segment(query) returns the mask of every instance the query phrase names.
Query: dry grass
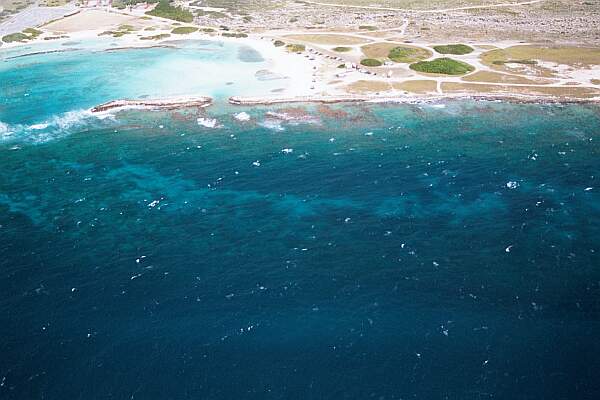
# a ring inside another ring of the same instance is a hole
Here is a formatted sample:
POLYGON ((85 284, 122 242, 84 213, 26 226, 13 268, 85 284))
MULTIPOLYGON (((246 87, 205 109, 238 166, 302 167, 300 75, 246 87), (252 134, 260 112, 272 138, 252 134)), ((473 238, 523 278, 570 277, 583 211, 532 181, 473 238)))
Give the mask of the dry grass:
POLYGON ((433 55, 431 51, 418 47, 402 44, 403 45, 398 44, 383 42, 379 42, 366 45, 361 47, 361 49, 364 55, 369 58, 388 58, 389 53, 393 48, 400 47, 412 49, 415 49, 415 55, 411 57, 411 60, 405 62, 413 62, 422 60, 430 57, 433 55))
POLYGON ((437 90, 437 82, 433 80, 410 80, 402 82, 393 83, 393 88, 397 90, 405 91, 413 93, 421 94, 428 93, 435 93, 437 90))
MULTIPOLYGON (((573 67, 582 68, 588 68, 594 65, 600 65, 600 48, 592 48, 561 46, 536 46, 525 45, 510 47, 506 49, 498 49, 487 52, 481 55, 481 62, 497 70, 508 72, 515 71, 501 63, 511 60, 528 60, 546 62, 568 65, 573 67)), ((556 71, 537 65, 527 65, 533 74, 540 76, 549 77, 555 76, 556 71)))
POLYGON ((350 93, 357 94, 364 94, 388 91, 392 89, 392 85, 390 83, 381 81, 372 81, 360 80, 350 84, 346 86, 346 90, 350 93))
POLYGON ((517 86, 495 85, 465 83, 443 82, 441 88, 444 93, 457 93, 480 94, 514 94, 557 97, 562 98, 572 98, 585 99, 600 96, 600 89, 581 87, 549 87, 517 86))
POLYGON ((288 35, 283 38, 302 42, 325 45, 351 45, 360 44, 368 42, 368 40, 354 37, 350 36, 334 34, 299 34, 297 35, 288 35))
POLYGON ((475 73, 462 78, 463 81, 472 82, 506 83, 517 84, 548 84, 553 82, 545 79, 531 79, 521 76, 500 73, 496 72, 486 71, 479 71, 475 73))

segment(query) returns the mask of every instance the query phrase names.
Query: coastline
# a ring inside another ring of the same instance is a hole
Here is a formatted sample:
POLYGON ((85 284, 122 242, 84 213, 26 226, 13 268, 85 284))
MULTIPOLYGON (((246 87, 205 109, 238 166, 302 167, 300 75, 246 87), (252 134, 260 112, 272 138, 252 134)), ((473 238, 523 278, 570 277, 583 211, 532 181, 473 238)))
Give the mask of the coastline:
POLYGON ((192 107, 206 107, 212 103, 212 98, 204 96, 199 97, 173 98, 141 100, 123 99, 110 101, 96 106, 89 109, 93 113, 98 113, 113 110, 117 110, 125 108, 137 108, 160 109, 172 109, 192 107))
MULTIPOLYGON (((379 68, 362 67, 358 62, 363 44, 401 45, 401 39, 378 38, 364 33, 313 31, 311 37, 307 32, 277 31, 256 32, 242 38, 224 36, 219 33, 207 33, 200 30, 184 35, 171 35, 174 22, 162 18, 115 11, 80 10, 76 13, 43 25, 44 35, 24 43, 18 42, 6 43, 0 48, 0 52, 42 44, 49 44, 51 49, 34 49, 30 52, 4 57, 4 61, 37 55, 83 50, 111 52, 151 48, 179 48, 175 42, 202 40, 233 43, 250 47, 259 52, 267 65, 265 71, 281 80, 281 87, 264 94, 248 93, 243 90, 228 94, 229 98, 220 99, 234 105, 262 105, 305 102, 316 103, 368 102, 397 103, 431 102, 462 99, 522 103, 569 103, 600 104, 600 84, 590 77, 597 70, 582 70, 549 79, 537 75, 536 71, 507 71, 484 64, 480 57, 491 44, 470 42, 475 50, 470 54, 453 57, 476 66, 475 71, 460 76, 420 73, 412 72, 405 63, 387 63, 379 68), (100 37, 123 21, 137 25, 127 36, 111 38, 106 42, 100 37), (359 40, 349 46, 350 52, 343 54, 333 51, 335 45, 320 39, 329 37, 338 40, 359 40), (291 43, 306 44, 306 52, 294 52, 273 45, 276 38, 291 43), (100 26, 85 26, 85 18, 105 12, 106 21, 100 26), (470 79, 479 73, 493 75, 489 80, 470 79), (163 39, 148 41, 144 35, 164 35, 169 35, 163 39), (79 49, 78 42, 92 43, 92 49, 79 49), (70 44, 76 47, 52 49, 52 43, 58 46, 70 44), (68 35, 57 40, 46 40, 58 34, 68 35), (415 87, 424 83, 433 84, 433 87, 415 87), (498 76, 514 80, 503 81, 498 76), (146 33, 144 27, 153 29, 146 33), (446 90, 445 85, 455 86, 446 90), (411 84, 417 85, 410 89, 411 84)), ((159 108, 181 108, 189 106, 208 105, 213 101, 199 100, 191 95, 183 100, 162 99, 146 100, 116 100, 96 106, 97 109, 118 109, 126 107, 159 108)), ((405 42, 431 52, 428 60, 440 56, 433 53, 433 43, 420 39, 405 42)), ((495 49, 504 49, 528 43, 513 41, 496 44, 495 49)))
POLYGON ((310 96, 284 97, 263 97, 265 98, 233 96, 229 99, 229 104, 246 106, 255 105, 268 105, 292 103, 320 103, 325 104, 342 103, 428 103, 449 100, 501 101, 513 103, 534 104, 600 104, 600 97, 592 98, 567 98, 544 96, 527 95, 505 94, 481 94, 477 95, 456 93, 456 94, 449 93, 441 95, 407 95, 403 96, 367 95, 360 96, 352 95, 310 96))

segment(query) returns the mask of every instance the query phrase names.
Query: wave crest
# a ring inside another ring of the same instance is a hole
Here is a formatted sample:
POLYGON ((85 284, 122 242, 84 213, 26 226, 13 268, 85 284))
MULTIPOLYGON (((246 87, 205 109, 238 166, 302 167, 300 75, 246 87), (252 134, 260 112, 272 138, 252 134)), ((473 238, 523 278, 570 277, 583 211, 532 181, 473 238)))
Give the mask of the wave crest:
POLYGON ((80 127, 94 121, 101 120, 112 116, 108 115, 98 115, 94 114, 89 110, 80 109, 67 112, 53 116, 43 121, 33 124, 28 125, 24 124, 16 124, 10 125, 0 121, 0 142, 13 142, 17 141, 29 143, 43 143, 70 135, 72 129, 80 127))

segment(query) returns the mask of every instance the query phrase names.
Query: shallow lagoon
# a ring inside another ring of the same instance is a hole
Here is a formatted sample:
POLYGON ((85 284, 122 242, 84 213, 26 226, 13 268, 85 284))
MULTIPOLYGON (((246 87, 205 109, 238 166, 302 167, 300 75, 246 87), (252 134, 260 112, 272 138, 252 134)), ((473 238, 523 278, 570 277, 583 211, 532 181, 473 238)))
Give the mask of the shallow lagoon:
POLYGON ((258 78, 272 66, 270 61, 264 59, 258 51, 249 46, 225 41, 210 41, 200 40, 190 41, 176 40, 164 42, 158 47, 125 49, 107 39, 98 39, 85 44, 66 41, 67 47, 59 43, 31 45, 23 49, 8 49, 0 52, 0 121, 5 124, 38 125, 71 112, 80 112, 101 103, 121 98, 154 98, 184 96, 211 96, 222 102, 233 94, 254 95, 265 95, 276 89, 286 88, 290 83, 290 79, 280 74, 277 79, 262 80, 258 78))

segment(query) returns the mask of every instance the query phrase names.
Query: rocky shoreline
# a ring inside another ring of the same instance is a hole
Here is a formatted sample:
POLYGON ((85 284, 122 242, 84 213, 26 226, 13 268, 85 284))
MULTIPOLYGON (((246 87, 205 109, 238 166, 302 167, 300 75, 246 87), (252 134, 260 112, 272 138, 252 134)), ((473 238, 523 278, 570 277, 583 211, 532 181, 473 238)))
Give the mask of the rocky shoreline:
POLYGON ((514 103, 524 103, 570 104, 600 104, 600 97, 586 99, 578 98, 545 96, 523 95, 508 94, 504 95, 494 94, 487 95, 483 94, 476 95, 470 94, 446 94, 441 96, 414 95, 408 96, 354 95, 310 96, 284 97, 249 97, 233 96, 229 98, 229 103, 233 105, 242 105, 246 106, 257 105, 267 105, 291 103, 342 103, 361 102, 384 103, 411 103, 438 102, 448 100, 468 100, 491 101, 504 101, 514 103))
POLYGON ((103 112, 123 108, 137 108, 160 109, 173 109, 191 107, 205 107, 212 104, 212 98, 204 96, 202 97, 170 99, 164 99, 132 100, 124 99, 107 102, 94 107, 89 110, 93 113, 103 112))

